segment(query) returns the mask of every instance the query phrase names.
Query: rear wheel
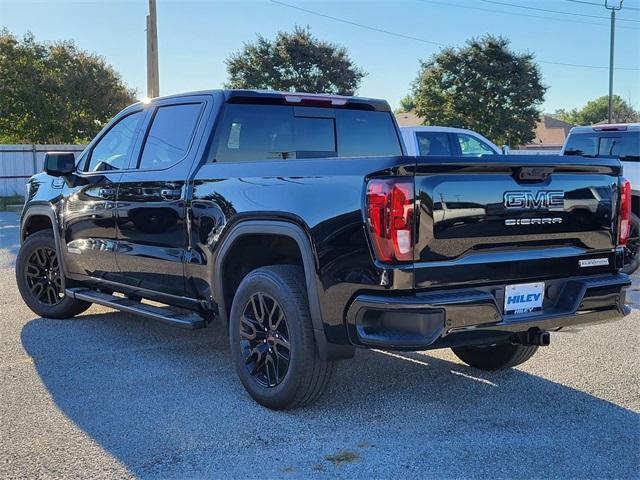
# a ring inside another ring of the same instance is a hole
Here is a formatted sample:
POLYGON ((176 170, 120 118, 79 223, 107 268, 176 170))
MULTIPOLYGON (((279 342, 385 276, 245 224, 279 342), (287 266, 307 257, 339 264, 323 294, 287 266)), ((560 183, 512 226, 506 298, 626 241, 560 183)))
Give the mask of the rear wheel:
POLYGON ((304 274, 301 268, 288 265, 276 265, 253 270, 241 282, 233 301, 230 320, 230 342, 232 358, 239 376, 246 390, 259 403, 269 408, 279 410, 299 407, 313 402, 319 398, 325 390, 333 373, 333 362, 322 360, 317 351, 309 310, 304 274))
POLYGON ((39 316, 51 318, 70 318, 84 311, 90 307, 90 303, 74 299, 65 295, 63 277, 52 231, 48 230, 36 232, 28 237, 21 247, 16 260, 16 278, 19 291, 24 301, 31 310, 39 316))
POLYGON ((529 346, 514 344, 502 344, 482 346, 475 346, 453 347, 452 350, 456 356, 464 362, 471 366, 479 369, 492 370, 504 369, 514 367, 527 361, 536 353, 538 346, 533 345, 529 346))
POLYGON ((631 215, 630 230, 630 234, 629 239, 625 248, 625 264, 621 271, 627 274, 631 274, 635 272, 640 264, 640 218, 636 215, 632 213, 631 215))

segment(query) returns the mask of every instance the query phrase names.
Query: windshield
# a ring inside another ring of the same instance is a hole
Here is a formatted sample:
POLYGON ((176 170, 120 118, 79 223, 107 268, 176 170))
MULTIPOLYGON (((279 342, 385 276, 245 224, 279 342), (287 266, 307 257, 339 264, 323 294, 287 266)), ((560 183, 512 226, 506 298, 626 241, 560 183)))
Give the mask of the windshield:
POLYGON ((564 154, 567 155, 581 155, 587 157, 617 157, 621 159, 640 159, 640 132, 634 131, 596 131, 592 132, 571 134, 568 139, 564 154))

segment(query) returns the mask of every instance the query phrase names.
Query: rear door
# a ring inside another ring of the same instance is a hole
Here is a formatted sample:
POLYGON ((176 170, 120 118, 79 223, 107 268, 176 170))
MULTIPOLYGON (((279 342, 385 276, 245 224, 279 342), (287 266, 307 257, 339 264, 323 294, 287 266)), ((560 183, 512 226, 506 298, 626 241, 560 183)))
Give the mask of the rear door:
POLYGON ((505 282, 514 283, 518 280, 592 274, 615 270, 615 246, 617 235, 616 214, 620 165, 618 161, 607 159, 584 159, 580 157, 502 156, 448 158, 437 161, 432 158, 418 158, 416 171, 417 225, 415 253, 415 287, 466 285, 476 283, 505 282), (579 262, 587 259, 597 259, 596 262, 579 262))
POLYGON ((190 96, 177 99, 166 99, 154 103, 139 155, 132 159, 129 169, 122 174, 118 191, 117 206, 118 247, 116 258, 120 272, 121 282, 139 287, 175 295, 183 295, 185 290, 183 265, 188 253, 186 200, 187 196, 187 179, 194 163, 200 158, 205 117, 211 109, 212 98, 208 96, 190 96))

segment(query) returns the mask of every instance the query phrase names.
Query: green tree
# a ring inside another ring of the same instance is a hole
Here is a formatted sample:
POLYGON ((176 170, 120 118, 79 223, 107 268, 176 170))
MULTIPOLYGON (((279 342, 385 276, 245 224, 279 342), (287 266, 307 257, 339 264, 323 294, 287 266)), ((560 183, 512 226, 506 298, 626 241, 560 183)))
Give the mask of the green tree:
POLYGON ((125 106, 134 101, 135 93, 124 84, 119 76, 102 58, 79 50, 71 41, 46 44, 37 42, 32 34, 27 34, 20 40, 3 28, 0 32, 0 143, 63 143, 86 142, 94 136, 111 117, 125 106))
MULTIPOLYGON (((605 95, 591 101, 587 102, 585 106, 580 109, 563 110, 565 109, 556 110, 554 117, 573 124, 582 125, 591 125, 608 120, 608 96, 605 95)), ((631 104, 618 95, 614 95, 612 101, 612 119, 614 123, 619 123, 640 122, 640 113, 633 108, 631 104)))
POLYGON ((467 128, 480 132, 498 144, 521 145, 533 139, 535 125, 540 115, 538 108, 543 100, 546 87, 542 85, 539 70, 531 54, 517 54, 509 49, 509 41, 503 38, 487 35, 478 39, 471 39, 464 48, 446 48, 427 61, 421 62, 421 69, 413 85, 411 94, 414 100, 416 114, 424 119, 425 124, 467 128))
POLYGON ((411 95, 407 95, 401 99, 400 102, 400 106, 397 110, 398 113, 407 112, 409 112, 415 109, 415 101, 414 99, 411 95))
POLYGON ((352 62, 345 48, 332 43, 319 40, 313 36, 308 28, 295 27, 294 32, 279 32, 273 41, 260 35, 254 43, 245 43, 243 48, 229 57, 226 62, 229 77, 226 87, 231 88, 249 88, 336 94, 353 95, 359 86, 362 79, 366 74, 352 62))

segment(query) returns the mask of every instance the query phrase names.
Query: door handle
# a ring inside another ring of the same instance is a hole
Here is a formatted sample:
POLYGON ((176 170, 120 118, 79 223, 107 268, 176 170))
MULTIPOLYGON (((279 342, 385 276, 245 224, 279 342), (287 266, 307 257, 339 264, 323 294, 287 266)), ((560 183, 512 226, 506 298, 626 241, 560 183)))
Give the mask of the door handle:
POLYGON ((115 190, 111 188, 100 188, 98 193, 101 198, 106 199, 113 198, 115 194, 115 190))
POLYGON ((181 189, 162 189, 160 193, 160 195, 163 199, 168 200, 176 200, 181 198, 181 193, 182 193, 181 189))

